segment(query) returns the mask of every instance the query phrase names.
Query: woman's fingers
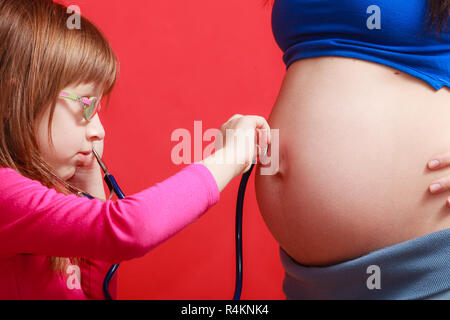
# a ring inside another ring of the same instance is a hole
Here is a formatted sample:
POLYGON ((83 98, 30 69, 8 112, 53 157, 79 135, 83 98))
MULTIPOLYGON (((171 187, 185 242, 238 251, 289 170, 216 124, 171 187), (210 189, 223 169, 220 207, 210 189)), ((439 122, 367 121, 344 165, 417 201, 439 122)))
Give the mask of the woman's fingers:
MULTIPOLYGON (((450 177, 447 177, 442 179, 434 181, 431 184, 430 182, 429 189, 430 193, 434 194, 438 194, 442 192, 450 189, 450 177)), ((450 206, 450 196, 447 200, 447 205, 450 206)))
POLYGON ((447 153, 439 154, 438 154, 432 157, 428 163, 428 168, 431 169, 439 169, 449 165, 450 163, 450 152, 445 152, 447 153))
MULTIPOLYGON (((450 163, 450 153, 446 153, 442 154, 439 154, 433 157, 428 163, 428 168, 433 170, 440 169, 447 167, 450 163)), ((450 190, 450 177, 446 177, 432 182, 430 183, 429 188, 430 193, 434 194, 438 194, 446 190, 450 190)), ((450 196, 446 202, 446 206, 450 207, 450 196)))
POLYGON ((440 161, 436 159, 432 159, 434 160, 430 160, 428 163, 428 167, 431 169, 437 169, 439 167, 440 163, 440 161))
POLYGON ((429 191, 434 194, 442 191, 448 189, 449 184, 448 181, 442 180, 443 179, 436 181, 432 182, 429 186, 429 191))
MULTIPOLYGON (((429 185, 429 189, 430 193, 434 194, 438 194, 442 192, 450 189, 450 177, 447 177, 442 179, 434 181, 429 185)), ((447 206, 450 207, 450 197, 448 197, 446 203, 447 206)))

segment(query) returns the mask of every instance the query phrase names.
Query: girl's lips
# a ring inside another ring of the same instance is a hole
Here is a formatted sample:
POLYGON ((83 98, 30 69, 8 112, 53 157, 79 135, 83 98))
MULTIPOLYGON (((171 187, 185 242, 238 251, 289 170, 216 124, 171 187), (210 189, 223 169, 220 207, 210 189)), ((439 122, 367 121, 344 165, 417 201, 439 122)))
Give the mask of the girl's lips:
POLYGON ((77 155, 79 163, 82 165, 85 165, 89 163, 91 159, 93 154, 92 152, 86 153, 80 153, 80 151, 77 155))

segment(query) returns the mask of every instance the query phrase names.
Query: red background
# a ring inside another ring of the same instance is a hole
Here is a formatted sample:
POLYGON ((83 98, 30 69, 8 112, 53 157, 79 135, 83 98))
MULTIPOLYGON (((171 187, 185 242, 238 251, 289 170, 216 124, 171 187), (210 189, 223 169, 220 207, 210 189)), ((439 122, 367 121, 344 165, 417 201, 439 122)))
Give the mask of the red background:
MULTIPOLYGON (((178 142, 171 142, 171 133, 178 128, 188 129, 193 137, 195 120, 202 121, 203 132, 210 128, 218 128, 233 114, 259 115, 268 118, 285 72, 281 51, 276 45, 271 32, 271 8, 263 5, 264 0, 190 1, 181 0, 163 1, 141 0, 79 0, 75 2, 59 1, 67 5, 74 4, 105 33, 120 62, 120 74, 107 111, 101 110, 100 117, 106 132, 103 159, 126 195, 136 193, 174 174, 187 165, 174 165, 171 160, 171 150, 178 142)), ((141 258, 122 262, 117 272, 119 299, 232 299, 235 282, 234 223, 236 199, 240 177, 236 177, 221 193, 220 201, 198 220, 164 243, 141 258)), ((277 243, 269 232, 259 212, 254 191, 254 171, 247 185, 243 223, 244 272, 242 299, 285 299, 282 289, 283 271, 279 258, 277 243)), ((210 143, 204 141, 203 148, 210 143)))

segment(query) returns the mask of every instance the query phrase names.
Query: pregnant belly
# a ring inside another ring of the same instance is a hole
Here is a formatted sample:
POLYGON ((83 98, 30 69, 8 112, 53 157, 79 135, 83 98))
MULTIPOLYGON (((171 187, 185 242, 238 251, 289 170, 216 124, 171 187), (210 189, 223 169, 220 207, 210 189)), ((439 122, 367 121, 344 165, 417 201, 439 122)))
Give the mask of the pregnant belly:
MULTIPOLYGON (((279 168, 276 174, 261 174, 261 166, 256 167, 255 188, 259 209, 268 228, 283 249, 295 260, 306 265, 328 265, 354 258, 380 248, 450 227, 450 210, 445 204, 450 192, 445 191, 437 195, 431 195, 427 188, 432 181, 450 175, 450 168, 433 171, 427 170, 427 162, 434 154, 450 151, 450 90, 446 88, 436 91, 423 81, 391 68, 371 62, 342 57, 322 57, 300 60, 291 65, 286 74, 276 102, 268 120, 271 128, 279 131, 279 168)), ((275 147, 268 153, 273 159, 275 147)))

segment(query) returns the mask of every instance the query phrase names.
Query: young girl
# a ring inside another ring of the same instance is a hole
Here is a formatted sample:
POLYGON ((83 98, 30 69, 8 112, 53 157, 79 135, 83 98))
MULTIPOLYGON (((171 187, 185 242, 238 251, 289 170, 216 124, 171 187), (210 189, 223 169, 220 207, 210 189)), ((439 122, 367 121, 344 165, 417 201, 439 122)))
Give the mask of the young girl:
MULTIPOLYGON (((99 106, 93 97, 109 96, 116 82, 118 62, 105 37, 90 21, 81 17, 82 27, 78 30, 71 30, 65 25, 68 17, 66 7, 48 0, 0 0, 0 250, 0 299, 103 299, 102 282, 111 264, 140 257, 200 217, 219 200, 219 193, 233 178, 249 170, 252 161, 256 156, 254 138, 259 137, 261 146, 270 143, 270 129, 263 117, 235 115, 222 125, 220 132, 225 136, 228 130, 234 130, 235 136, 224 141, 222 148, 217 148, 213 155, 186 167, 166 180, 121 200, 114 201, 106 200, 100 167, 91 152, 93 148, 102 156, 105 132, 96 111, 99 106), (243 147, 244 139, 233 140, 239 133, 238 128, 252 131, 250 146, 243 154, 244 161, 238 161, 236 151, 243 147), (235 162, 223 162, 223 155, 230 156, 235 162), (78 192, 85 192, 95 197, 92 201, 78 192)), ((117 297, 117 280, 114 276, 109 288, 112 298, 117 297)))

